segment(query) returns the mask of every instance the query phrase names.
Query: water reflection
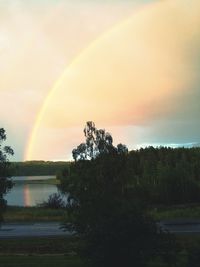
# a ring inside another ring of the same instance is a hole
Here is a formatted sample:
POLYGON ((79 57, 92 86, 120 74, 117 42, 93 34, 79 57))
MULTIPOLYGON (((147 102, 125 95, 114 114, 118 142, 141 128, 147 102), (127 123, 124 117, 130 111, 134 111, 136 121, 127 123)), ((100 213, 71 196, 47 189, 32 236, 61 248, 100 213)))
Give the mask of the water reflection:
POLYGON ((31 206, 31 202, 30 195, 29 185, 27 184, 25 184, 24 189, 24 202, 25 206, 31 206))
POLYGON ((20 178, 17 183, 15 178, 15 184, 15 185, 9 193, 5 197, 8 203, 8 205, 25 206, 34 206, 42 202, 47 200, 50 194, 57 193, 58 193, 58 189, 56 185, 48 184, 48 182, 46 183, 37 183, 36 180, 45 180, 46 178, 45 179, 41 179, 41 177, 34 177, 34 179, 30 179, 30 177, 26 177, 27 179, 22 178, 18 177, 20 178), (32 183, 29 182, 33 180, 36 182, 32 183))

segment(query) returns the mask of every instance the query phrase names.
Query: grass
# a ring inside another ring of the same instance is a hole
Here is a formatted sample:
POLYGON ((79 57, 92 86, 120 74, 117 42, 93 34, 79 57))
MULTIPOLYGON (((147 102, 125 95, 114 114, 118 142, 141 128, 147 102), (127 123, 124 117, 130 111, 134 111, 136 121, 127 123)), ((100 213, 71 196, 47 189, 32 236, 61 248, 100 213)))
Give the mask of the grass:
POLYGON ((68 237, 62 236, 64 237, 34 237, 18 238, 0 239, 0 253, 6 255, 16 254, 29 255, 37 254, 40 255, 48 254, 51 255, 63 254, 70 256, 75 254, 74 252, 76 247, 80 245, 80 241, 75 237, 68 237))
POLYGON ((194 205, 188 206, 190 205, 184 205, 180 206, 164 207, 155 208, 150 211, 151 215, 153 216, 155 220, 160 221, 158 220, 175 219, 200 219, 200 206, 198 205, 194 205))
MULTIPOLYGON (((0 240, 0 266, 5 267, 23 267, 27 266, 31 267, 35 266, 46 267, 52 267, 56 266, 63 267, 83 267, 84 264, 76 254, 74 250, 81 246, 81 243, 79 239, 74 237, 67 237, 45 238, 38 238, 9 239, 0 240)), ((200 238, 192 235, 190 236, 177 236, 177 240, 180 247, 179 251, 177 255, 178 265, 175 267, 181 267, 194 266, 192 265, 187 265, 188 257, 195 257, 199 255, 200 243, 200 238)), ((168 267, 169 265, 162 263, 158 257, 149 262, 148 267, 168 267)), ((173 267, 176 265, 171 265, 169 266, 173 267)))
POLYGON ((0 259, 0 266, 5 267, 32 267, 36 266, 43 267, 53 267, 57 266, 62 267, 79 267, 83 266, 80 260, 76 258, 74 258, 63 256, 51 256, 53 255, 43 256, 34 255, 30 256, 14 255, 9 255, 7 256, 1 256, 0 259))
POLYGON ((5 267, 11 266, 15 267, 32 266, 49 267, 53 266, 66 267, 79 267, 83 266, 80 260, 74 251, 77 246, 79 246, 80 241, 74 237, 59 237, 49 238, 33 237, 35 238, 5 239, 0 240, 0 266, 5 267))
POLYGON ((21 207, 9 206, 5 214, 4 213, 4 218, 5 222, 38 222, 57 221, 62 221, 67 218, 67 214, 66 210, 62 209, 54 209, 38 207, 21 207))
MULTIPOLYGON (((52 221, 59 222, 67 219, 67 211, 64 209, 54 209, 38 207, 25 207, 9 206, 5 214, 4 215, 5 222, 45 222, 52 221)), ((163 207, 155 208, 151 209, 150 213, 154 218, 155 220, 160 221, 158 220, 175 219, 182 219, 180 218, 189 219, 200 219, 200 206, 196 205, 194 206, 182 205, 184 206, 174 207, 176 206, 168 207, 163 207)))

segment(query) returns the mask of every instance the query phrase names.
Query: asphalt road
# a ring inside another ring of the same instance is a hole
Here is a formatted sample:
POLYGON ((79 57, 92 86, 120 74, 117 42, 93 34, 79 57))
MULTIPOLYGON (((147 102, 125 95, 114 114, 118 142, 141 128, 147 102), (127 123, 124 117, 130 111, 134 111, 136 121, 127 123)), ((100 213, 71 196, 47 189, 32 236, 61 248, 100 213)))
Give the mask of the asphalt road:
MULTIPOLYGON (((0 239, 10 238, 31 237, 46 237, 65 236, 69 236, 72 234, 68 231, 65 231, 61 228, 59 223, 55 222, 42 222, 40 223, 11 223, 3 224, 1 228, 0 229, 0 239)), ((164 230, 172 233, 181 234, 200 234, 200 220, 185 220, 182 219, 178 220, 170 220, 162 221, 157 224, 164 230)))
POLYGON ((44 237, 63 236, 67 236, 71 235, 71 233, 60 228, 60 224, 56 222, 50 222, 46 223, 43 222, 39 223, 11 223, 3 224, 1 228, 0 229, 0 238, 10 238, 17 237, 15 238, 26 237, 44 237))
POLYGON ((190 219, 177 219, 175 220, 169 220, 161 221, 159 224, 163 230, 169 231, 170 233, 183 234, 200 234, 200 220, 190 219))

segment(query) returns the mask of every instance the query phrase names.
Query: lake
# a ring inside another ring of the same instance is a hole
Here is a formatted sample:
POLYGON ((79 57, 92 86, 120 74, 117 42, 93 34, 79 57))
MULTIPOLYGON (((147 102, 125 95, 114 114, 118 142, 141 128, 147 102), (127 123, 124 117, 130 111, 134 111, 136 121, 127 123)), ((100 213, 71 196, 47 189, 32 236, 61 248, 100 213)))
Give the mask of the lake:
POLYGON ((54 179, 57 177, 53 176, 24 176, 22 177, 13 177, 13 180, 15 184, 11 191, 6 195, 5 199, 7 200, 7 204, 9 205, 22 206, 28 207, 29 206, 34 206, 42 202, 47 200, 50 194, 57 193, 58 193, 58 189, 56 185, 50 184, 49 185, 48 180, 45 184, 45 180, 54 179), (39 181, 38 183, 36 182, 39 181))

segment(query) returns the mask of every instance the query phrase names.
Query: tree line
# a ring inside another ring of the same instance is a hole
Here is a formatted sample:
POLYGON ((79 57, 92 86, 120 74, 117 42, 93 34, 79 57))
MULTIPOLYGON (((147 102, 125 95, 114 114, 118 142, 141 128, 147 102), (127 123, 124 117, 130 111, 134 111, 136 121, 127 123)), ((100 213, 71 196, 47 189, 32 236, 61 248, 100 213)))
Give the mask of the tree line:
MULTIPOLYGON (((119 153, 120 168, 120 172, 123 177, 123 181, 127 181, 126 185, 133 194, 136 195, 146 201, 151 205, 171 205, 191 203, 196 203, 200 202, 200 148, 198 147, 189 148, 153 147, 152 146, 128 152, 126 147, 120 144, 116 148, 119 153)), ((75 161, 87 161, 90 157, 91 151, 93 151, 93 157, 99 153, 92 148, 86 153, 86 144, 80 144, 77 148, 73 150, 75 161)), ((111 161, 107 159, 106 165, 108 170, 115 167, 111 161)), ((69 168, 64 168, 62 172, 63 172, 66 179, 69 168)), ((97 159, 94 163, 87 162, 82 164, 92 164, 96 165, 97 159)), ((67 166, 73 168, 74 162, 67 166)), ((64 185, 66 180, 62 179, 64 185)), ((64 176, 60 174, 58 178, 64 176)), ((112 153, 108 154, 110 158, 112 153)))
POLYGON ((132 151, 127 155, 125 168, 129 177, 130 185, 134 190, 139 191, 153 204, 181 204, 195 202, 200 202, 200 147, 192 148, 180 148, 160 147, 158 148, 150 147, 133 151, 132 151))
POLYGON ((12 171, 12 175, 15 176, 25 176, 44 175, 55 175, 60 172, 63 168, 66 168, 66 165, 70 163, 62 161, 55 162, 51 161, 26 161, 24 162, 11 162, 12 171))

